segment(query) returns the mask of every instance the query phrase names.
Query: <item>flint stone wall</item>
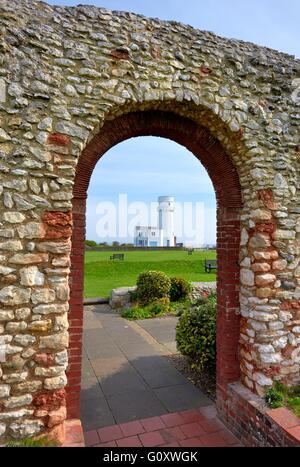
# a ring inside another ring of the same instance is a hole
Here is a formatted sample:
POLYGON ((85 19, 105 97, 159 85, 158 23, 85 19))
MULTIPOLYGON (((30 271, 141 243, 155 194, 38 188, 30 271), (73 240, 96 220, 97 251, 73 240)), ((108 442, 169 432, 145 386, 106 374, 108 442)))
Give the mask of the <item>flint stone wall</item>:
MULTIPOLYGON (((1 1, 0 10, 0 283, 0 433, 1 441, 58 430, 66 416, 66 401, 79 407, 80 367, 82 279, 76 290, 75 278, 69 284, 71 240, 74 217, 72 213, 73 188, 78 160, 82 154, 88 159, 88 151, 83 152, 107 124, 132 112, 166 112, 189 121, 210 135, 206 140, 206 150, 218 161, 222 156, 215 144, 217 140, 233 166, 220 175, 211 168, 210 174, 215 186, 219 205, 230 206, 234 201, 223 184, 237 173, 241 199, 237 204, 238 219, 232 220, 225 208, 221 214, 227 223, 219 224, 218 297, 222 320, 218 330, 220 343, 232 342, 230 332, 239 333, 239 350, 222 354, 225 364, 218 367, 232 382, 237 376, 236 368, 232 374, 230 358, 239 358, 242 384, 260 395, 277 379, 291 384, 299 381, 300 347, 300 215, 299 176, 300 62, 289 55, 241 41, 227 39, 174 22, 167 22, 123 12, 114 12, 90 6, 56 7, 30 0, 1 1), (239 264, 232 264, 232 253, 222 246, 226 240, 228 248, 239 248, 239 264), (78 304, 79 310, 68 316, 69 305, 78 304), (242 234, 229 239, 232 225, 242 234), (76 381, 66 399, 67 368, 69 385, 76 381), (240 308, 234 298, 240 289, 240 308), (72 296, 69 301, 69 285, 72 285, 72 296)), ((84 188, 79 198, 87 196, 84 188)))
MULTIPOLYGON (((110 306, 114 309, 119 309, 130 305, 131 301, 131 294, 129 293, 136 291, 137 287, 133 286, 134 287, 122 287, 116 288, 111 291, 109 302, 110 306)), ((216 292, 216 282, 196 282, 198 283, 192 283, 191 299, 196 300, 202 296, 206 296, 212 293, 216 292)))

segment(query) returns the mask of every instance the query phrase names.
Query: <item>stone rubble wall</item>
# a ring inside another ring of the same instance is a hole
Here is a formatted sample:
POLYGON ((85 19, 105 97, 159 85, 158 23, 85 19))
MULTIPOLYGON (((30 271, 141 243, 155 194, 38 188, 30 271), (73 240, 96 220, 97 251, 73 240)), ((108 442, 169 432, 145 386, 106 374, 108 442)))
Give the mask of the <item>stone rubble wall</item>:
MULTIPOLYGON (((111 291, 109 302, 110 306, 114 309, 120 309, 130 305, 132 301, 131 298, 131 292, 135 292, 138 287, 135 286, 131 287, 124 287, 116 288, 111 291)), ((206 296, 212 293, 216 293, 216 282, 206 282, 208 283, 202 282, 196 283, 192 283, 192 287, 191 296, 192 300, 196 300, 202 296, 206 296)))
MULTIPOLYGON (((292 383, 299 382, 300 347, 300 271, 299 120, 300 61, 288 55, 241 41, 222 38, 173 21, 167 22, 123 12, 114 12, 91 6, 57 7, 30 0, 2 0, 0 6, 0 348, 0 443, 11 437, 18 438, 58 430, 66 416, 66 371, 73 340, 68 344, 69 277, 72 224, 72 200, 77 161, 83 150, 107 121, 134 111, 168 111, 191 120, 205 128, 220 142, 238 173, 243 205, 241 212, 240 284, 231 284, 234 290, 240 286, 240 308, 230 308, 229 297, 224 319, 232 313, 241 314, 240 349, 241 379, 244 385, 261 396, 274 379, 292 383)), ((222 177, 214 181, 218 199, 222 198, 222 177)), ((227 281, 232 279, 229 265, 227 281)))

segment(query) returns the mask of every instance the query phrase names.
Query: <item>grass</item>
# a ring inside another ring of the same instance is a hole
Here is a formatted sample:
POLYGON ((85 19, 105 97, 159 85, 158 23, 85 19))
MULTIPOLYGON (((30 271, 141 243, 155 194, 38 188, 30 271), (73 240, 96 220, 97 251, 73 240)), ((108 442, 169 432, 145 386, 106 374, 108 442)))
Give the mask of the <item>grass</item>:
POLYGON ((283 384, 279 382, 275 382, 272 388, 270 388, 267 392, 265 399, 269 407, 274 408, 285 407, 283 406, 290 408, 300 419, 300 385, 295 386, 291 387, 288 387, 283 384))
POLYGON ((85 279, 84 294, 86 298, 103 297, 109 296, 110 292, 113 288, 125 286, 132 286, 136 284, 137 276, 142 272, 148 270, 159 270, 164 272, 170 276, 180 276, 189 281, 196 282, 208 282, 217 280, 215 272, 205 273, 204 264, 204 259, 216 259, 216 251, 205 251, 195 252, 191 255, 188 255, 187 251, 169 251, 124 251, 125 261, 110 261, 109 257, 112 253, 109 251, 87 251, 85 255, 85 279))
POLYGON ((20 440, 13 440, 7 443, 5 447, 31 447, 29 448, 36 447, 58 447, 58 444, 53 440, 51 440, 46 437, 37 438, 33 438, 27 437, 29 438, 24 438, 20 440))

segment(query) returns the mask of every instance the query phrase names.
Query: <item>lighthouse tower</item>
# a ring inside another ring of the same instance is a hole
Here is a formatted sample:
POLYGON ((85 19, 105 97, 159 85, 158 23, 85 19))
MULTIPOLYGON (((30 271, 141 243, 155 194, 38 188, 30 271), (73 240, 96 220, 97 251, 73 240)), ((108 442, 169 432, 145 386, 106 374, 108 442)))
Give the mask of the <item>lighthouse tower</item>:
POLYGON ((163 242, 162 246, 173 247, 175 246, 174 223, 174 198, 169 196, 160 196, 158 199, 158 224, 159 229, 163 232, 163 242))

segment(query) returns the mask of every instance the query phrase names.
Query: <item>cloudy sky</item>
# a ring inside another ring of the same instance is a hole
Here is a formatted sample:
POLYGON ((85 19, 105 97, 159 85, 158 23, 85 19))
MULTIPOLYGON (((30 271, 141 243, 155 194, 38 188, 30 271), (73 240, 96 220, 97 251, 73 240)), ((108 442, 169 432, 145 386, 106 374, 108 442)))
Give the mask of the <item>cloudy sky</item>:
MULTIPOLYGON (((87 238, 99 241, 126 240, 118 235, 118 221, 115 230, 107 229, 111 238, 103 238, 104 232, 103 214, 105 210, 104 202, 114 203, 117 215, 119 194, 126 194, 130 211, 134 212, 133 202, 142 202, 148 204, 156 201, 158 195, 173 195, 179 203, 192 203, 194 216, 197 202, 204 210, 201 220, 204 225, 202 238, 205 243, 215 243, 215 198, 213 188, 205 170, 192 154, 177 144, 165 139, 148 137, 128 140, 116 146, 105 154, 95 168, 89 189, 87 217, 87 238)), ((189 24, 199 29, 210 31, 225 37, 241 39, 279 50, 300 57, 299 25, 300 15, 300 4, 299 0, 226 0, 107 0, 85 2, 81 1, 56 0, 47 2, 56 5, 76 6, 78 3, 94 5, 115 10, 126 10, 152 17, 168 20, 174 20, 189 24)), ((186 225, 182 228, 184 240, 192 242, 192 235, 188 233, 191 225, 186 225)), ((128 220, 132 219, 133 214, 129 214, 128 220)), ((195 228, 195 217, 193 221, 195 228)))

